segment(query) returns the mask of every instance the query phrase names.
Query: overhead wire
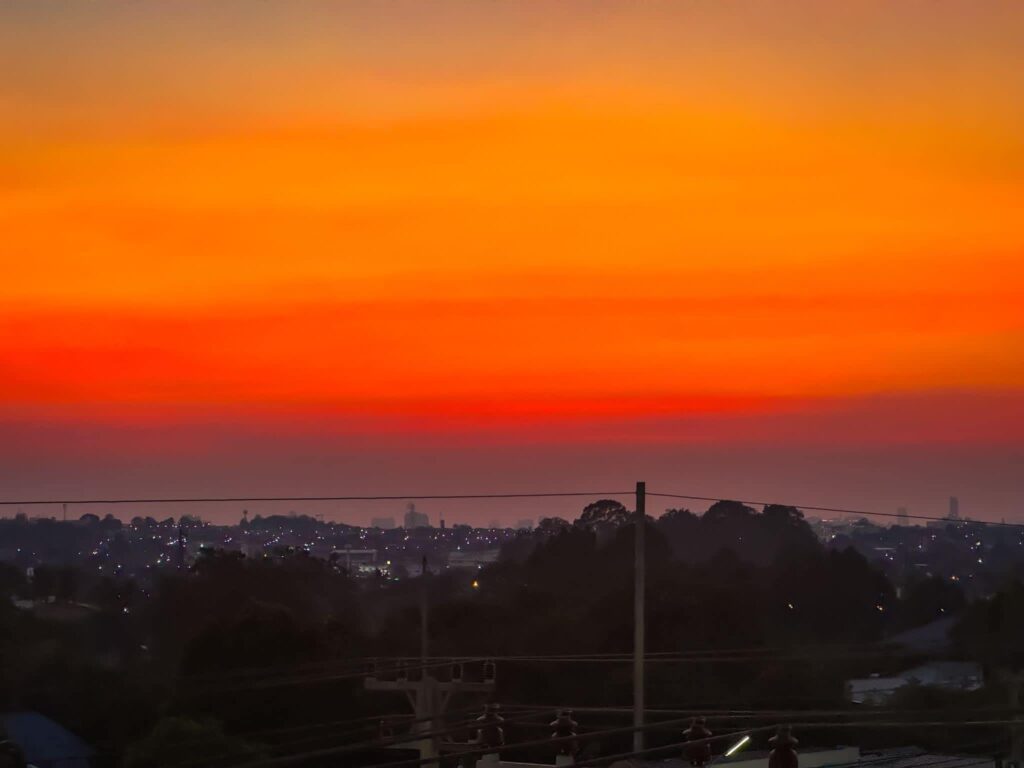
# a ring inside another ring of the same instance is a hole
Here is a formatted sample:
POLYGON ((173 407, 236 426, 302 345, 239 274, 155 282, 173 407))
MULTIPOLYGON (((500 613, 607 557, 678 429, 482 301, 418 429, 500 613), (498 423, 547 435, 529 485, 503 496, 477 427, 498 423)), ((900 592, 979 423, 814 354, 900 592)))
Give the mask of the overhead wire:
MULTIPOLYGON (((243 668, 215 674, 192 674, 183 678, 184 682, 209 681, 230 681, 246 677, 268 677, 279 673, 282 677, 293 671, 314 674, 333 667, 337 667, 337 676, 330 679, 357 678, 369 674, 364 665, 378 663, 376 674, 389 674, 404 669, 409 672, 448 665, 494 662, 520 663, 622 663, 633 659, 633 652, 597 652, 576 654, 510 654, 428 656, 422 664, 419 656, 364 656, 293 665, 285 664, 243 668)), ((853 643, 784 647, 750 647, 647 652, 644 659, 652 663, 716 661, 801 660, 815 660, 919 657, 920 652, 888 646, 883 643, 853 643)))
MULTIPOLYGON (((301 759, 308 759, 309 755, 324 756, 335 756, 386 748, 413 743, 425 739, 459 734, 479 726, 479 721, 475 718, 469 718, 437 729, 401 734, 359 742, 332 746, 300 754, 301 759)), ((516 724, 550 711, 547 707, 534 711, 522 713, 503 719, 502 724, 516 724)), ((175 768, 200 768, 230 755, 223 754, 216 756, 210 756, 200 761, 180 765, 175 768)), ((291 761, 300 757, 288 754, 267 759, 274 765, 283 760, 291 761)), ((426 722, 436 719, 432 718, 420 718, 414 722, 426 722)), ((271 745, 276 748, 282 745, 271 745)))
MULTIPOLYGON (((875 710, 867 710, 859 708, 841 709, 766 709, 720 710, 701 708, 673 709, 659 708, 644 708, 647 715, 660 715, 701 716, 709 721, 722 720, 809 717, 843 717, 847 716, 862 717, 884 717, 916 715, 933 715, 940 713, 955 711, 958 715, 971 714, 1008 714, 1017 712, 1012 708, 957 708, 953 710, 919 709, 900 709, 882 708, 875 710)), ((618 706, 540 705, 503 704, 503 708, 508 710, 525 709, 568 709, 578 713, 620 715, 632 714, 634 710, 631 706, 618 706)), ((675 719, 668 721, 653 721, 652 726, 664 722, 675 722, 675 719)))
MULTIPOLYGON (((285 676, 250 682, 240 685, 217 686, 213 685, 190 687, 189 693, 196 695, 205 694, 226 693, 309 684, 316 684, 364 678, 368 676, 366 671, 358 671, 324 675, 311 674, 303 676, 285 676)), ((407 672, 412 672, 438 668, 458 663, 459 658, 446 661, 415 665, 385 670, 387 672, 396 672, 403 669, 407 672)))
MULTIPOLYGON (((926 721, 879 721, 875 720, 839 723, 800 722, 791 724, 793 728, 807 730, 827 728, 892 727, 971 727, 1016 725, 1022 721, 1015 719, 963 721, 956 720, 926 721)), ((680 718, 674 720, 638 726, 630 726, 608 729, 570 736, 531 740, 502 745, 499 750, 522 749, 546 745, 555 745, 612 735, 622 735, 639 731, 645 731, 669 724, 683 724, 691 718, 680 718)), ((622 753, 625 757, 663 750, 675 746, 691 746, 775 730, 778 724, 774 724, 719 734, 706 738, 651 748, 640 753, 622 753)), ((327 757, 331 754, 325 751, 321 753, 290 756, 272 761, 258 761, 245 764, 239 768, 268 768, 290 764, 296 761, 313 757, 327 757)), ((374 765, 377 768, 412 768, 436 762, 437 758, 412 758, 374 765)), ((498 751, 493 746, 459 752, 460 757, 480 756, 498 751)), ((598 758, 597 762, 609 758, 598 758)))
POLYGON ((914 519, 960 525, 969 524, 1024 529, 1024 524, 1001 521, 988 521, 957 519, 925 515, 882 512, 857 509, 801 504, 793 504, 734 498, 722 498, 685 494, 647 491, 645 495, 649 497, 668 498, 693 501, 702 501, 716 503, 722 501, 734 501, 741 504, 756 506, 788 506, 801 510, 873 517, 882 517, 906 519, 914 519))
MULTIPOLYGON (((608 735, 627 733, 637 730, 656 730, 670 724, 683 725, 690 718, 680 718, 673 720, 646 724, 640 728, 630 727, 607 729, 579 733, 574 736, 541 739, 503 745, 501 749, 524 748, 549 744, 556 744, 608 735)), ((324 750, 297 756, 283 756, 274 760, 245 764, 245 768, 255 768, 259 766, 284 765, 299 758, 324 757, 357 750, 349 749, 350 745, 343 748, 324 750)), ((772 725, 711 736, 705 740, 695 740, 684 743, 691 745, 725 739, 775 729, 776 725, 772 725)), ((389 746, 393 743, 406 743, 435 734, 411 734, 389 741, 376 740, 357 746, 361 749, 389 746)), ((877 720, 850 724, 820 723, 803 723, 799 727, 838 727, 878 725, 877 720)), ((949 725, 959 721, 943 721, 939 723, 932 721, 901 723, 884 723, 892 726, 937 725, 949 725)), ((377 768, 418 765, 431 761, 404 760, 383 764, 377 768)), ((533 710, 524 718, 514 717, 505 719, 501 725, 510 724, 519 719, 527 719, 537 716, 539 710, 533 710)), ((463 757, 491 752, 493 747, 460 752, 463 757)), ((462 729, 464 725, 439 731, 438 734, 448 733, 462 729)), ((664 749, 671 745, 664 745, 651 751, 664 749)), ((540 711, 551 711, 551 708, 541 708, 540 711)), ((985 721, 1006 723, 1010 721, 985 721)))
MULTIPOLYGON (((581 768, 658 753, 672 749, 679 750, 697 744, 699 740, 684 741, 638 750, 609 755, 597 756, 574 761, 574 765, 581 768)), ((971 761, 971 756, 944 756, 937 760, 915 763, 913 768, 938 768, 938 766, 947 766, 951 768, 969 768, 994 762, 991 758, 971 761)), ((859 768, 859 766, 870 766, 874 768, 883 764, 896 762, 913 757, 908 755, 893 755, 874 759, 860 760, 841 763, 825 764, 819 768, 859 768)), ((711 761, 708 765, 714 765, 716 761, 711 761)))
POLYGON ((575 491, 498 493, 429 494, 349 495, 325 496, 246 496, 224 497, 180 497, 56 499, 0 500, 0 506, 60 505, 139 504, 194 503, 320 502, 343 501, 399 501, 511 499, 589 497, 632 496, 635 490, 624 491, 597 491, 593 492, 575 491))
MULTIPOLYGON (((649 723, 639 727, 629 726, 567 736, 530 740, 501 746, 499 750, 520 749, 550 745, 570 744, 577 741, 611 735, 621 735, 651 728, 649 723)), ((416 758, 377 764, 374 768, 410 768, 423 765, 436 761, 436 758, 416 758)), ((730 739, 760 730, 775 729, 775 725, 762 728, 742 731, 731 732, 689 742, 692 745, 730 739)), ((460 752, 459 757, 479 756, 500 751, 492 747, 484 747, 460 752)), ((243 766, 241 768, 271 768, 271 765, 284 765, 285 763, 272 764, 254 763, 243 766)), ((687 719, 679 719, 680 724, 687 719)))
MULTIPOLYGON (((103 498, 28 499, 0 500, 0 506, 160 504, 181 503, 240 503, 386 501, 519 499, 543 498, 606 497, 635 496, 635 490, 616 490, 612 491, 562 491, 466 493, 436 494, 427 493, 411 494, 271 496, 230 496, 103 498)), ((749 505, 764 506, 792 506, 796 509, 841 514, 920 520, 958 524, 984 525, 1024 529, 1024 524, 1001 521, 953 520, 943 517, 893 512, 883 512, 860 509, 806 504, 785 504, 781 502, 733 498, 648 490, 646 497, 712 502, 730 500, 749 505)))
MULTIPOLYGON (((412 714, 380 714, 374 715, 286 727, 257 729, 226 733, 225 736, 251 741, 255 744, 277 749, 284 747, 292 747, 314 740, 308 737, 271 742, 254 741, 263 737, 295 732, 306 731, 363 723, 361 727, 354 728, 330 735, 329 738, 345 738, 377 728, 383 723, 393 726, 405 727, 432 721, 438 718, 432 716, 416 717, 412 714)), ((443 716, 448 717, 467 714, 479 711, 479 706, 475 705, 446 711, 443 716)), ((178 765, 177 768, 232 756, 233 753, 221 753, 216 755, 208 755, 200 760, 178 765)), ((188 746, 200 745, 220 741, 222 737, 218 736, 188 740, 188 746)))
MULTIPOLYGON (((635 496, 636 490, 629 490, 451 493, 447 494, 429 493, 355 495, 229 496, 106 498, 22 499, 0 500, 0 506, 81 505, 228 503, 327 502, 354 502, 511 499, 635 496)), ((777 501, 755 500, 647 490, 646 497, 711 502, 729 500, 748 505, 763 506, 791 506, 797 509, 839 514, 919 520, 955 524, 967 524, 1024 529, 1024 524, 1003 521, 967 520, 907 513, 874 511, 861 509, 807 504, 790 504, 777 501)))

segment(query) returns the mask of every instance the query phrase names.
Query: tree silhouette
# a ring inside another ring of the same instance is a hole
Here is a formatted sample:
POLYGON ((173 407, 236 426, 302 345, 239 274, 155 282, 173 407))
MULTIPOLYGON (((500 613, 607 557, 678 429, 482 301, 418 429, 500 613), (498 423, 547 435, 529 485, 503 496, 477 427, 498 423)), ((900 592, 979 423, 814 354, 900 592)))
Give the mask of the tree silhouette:
POLYGON ((573 525, 589 530, 602 530, 610 528, 616 528, 631 522, 631 512, 620 502, 610 499, 602 499, 585 506, 581 515, 573 525))

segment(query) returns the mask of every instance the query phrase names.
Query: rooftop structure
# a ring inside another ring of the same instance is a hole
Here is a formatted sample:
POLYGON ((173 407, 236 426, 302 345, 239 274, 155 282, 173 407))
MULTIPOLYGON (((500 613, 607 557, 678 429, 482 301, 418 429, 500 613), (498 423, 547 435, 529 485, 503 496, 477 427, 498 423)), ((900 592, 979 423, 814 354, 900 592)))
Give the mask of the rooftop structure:
POLYGON ((410 503, 404 518, 404 528, 409 529, 422 528, 430 526, 428 514, 417 512, 415 504, 410 503))
POLYGON ((956 690, 977 690, 983 686, 983 674, 981 665, 971 662, 940 661, 926 664, 901 672, 897 675, 884 677, 874 676, 868 678, 852 679, 847 681, 847 691, 849 699, 854 703, 877 704, 883 703, 894 695, 896 691, 907 686, 916 685, 956 690))

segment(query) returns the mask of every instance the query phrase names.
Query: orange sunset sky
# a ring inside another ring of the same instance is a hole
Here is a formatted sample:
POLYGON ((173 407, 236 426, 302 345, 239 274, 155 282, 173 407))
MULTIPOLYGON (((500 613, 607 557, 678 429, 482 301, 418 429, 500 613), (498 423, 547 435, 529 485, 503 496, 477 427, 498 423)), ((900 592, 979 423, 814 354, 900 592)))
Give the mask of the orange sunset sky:
MULTIPOLYGON (((645 479, 653 490, 942 514, 952 493, 968 516, 1024 520, 1024 3, 983 1, 678 2, 53 2, 10 0, 0 10, 0 499, 614 489, 645 479)), ((423 508, 473 522, 576 513, 572 502, 423 508)), ((356 522, 398 509, 338 504, 302 510, 356 522)), ((237 518, 232 507, 202 510, 210 517, 237 518)))

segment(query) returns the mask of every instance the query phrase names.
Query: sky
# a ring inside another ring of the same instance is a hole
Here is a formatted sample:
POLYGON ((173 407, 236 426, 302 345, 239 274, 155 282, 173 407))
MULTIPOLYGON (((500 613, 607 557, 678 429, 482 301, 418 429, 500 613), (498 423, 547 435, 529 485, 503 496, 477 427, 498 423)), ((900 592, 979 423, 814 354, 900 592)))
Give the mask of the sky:
MULTIPOLYGON (((967 516, 1024 520, 1024 5, 983 0, 798 2, 453 2, 41 2, 12 0, 0 7, 0 497, 9 500, 174 496, 330 495, 625 490, 644 479, 651 490, 935 515, 957 494, 967 516)), ((579 513, 576 500, 421 505, 431 516, 476 523, 579 513)), ((402 512, 402 504, 331 504, 296 509, 351 523, 402 512)), ((234 520, 240 504, 169 510, 234 520)))

